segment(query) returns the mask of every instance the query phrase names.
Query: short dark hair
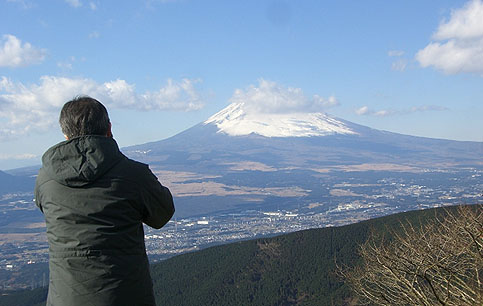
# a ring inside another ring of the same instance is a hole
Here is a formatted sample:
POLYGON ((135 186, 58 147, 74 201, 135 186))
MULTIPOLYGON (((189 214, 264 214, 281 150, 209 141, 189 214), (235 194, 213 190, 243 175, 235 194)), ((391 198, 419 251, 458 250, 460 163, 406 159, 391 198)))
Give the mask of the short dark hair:
POLYGON ((76 137, 88 135, 99 135, 106 136, 109 130, 110 122, 107 110, 99 101, 88 96, 78 96, 71 100, 65 103, 61 111, 59 121, 62 131, 69 139, 76 137))

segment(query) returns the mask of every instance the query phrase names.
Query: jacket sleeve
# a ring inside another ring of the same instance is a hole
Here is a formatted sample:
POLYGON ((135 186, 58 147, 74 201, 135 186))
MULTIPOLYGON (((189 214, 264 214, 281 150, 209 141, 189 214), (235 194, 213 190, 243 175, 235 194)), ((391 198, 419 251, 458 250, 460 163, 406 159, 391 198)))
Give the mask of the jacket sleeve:
POLYGON ((143 188, 142 195, 143 205, 144 207, 143 222, 149 226, 158 229, 165 225, 172 217, 175 211, 172 195, 168 188, 162 186, 155 175, 147 168, 148 173, 141 188, 143 188))

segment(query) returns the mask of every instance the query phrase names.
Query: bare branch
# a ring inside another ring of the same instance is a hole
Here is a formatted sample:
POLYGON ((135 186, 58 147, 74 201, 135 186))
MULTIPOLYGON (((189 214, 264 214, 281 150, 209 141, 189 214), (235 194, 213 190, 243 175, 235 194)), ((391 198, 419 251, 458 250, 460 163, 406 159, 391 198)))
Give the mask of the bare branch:
POLYGON ((478 205, 459 207, 456 212, 447 210, 443 217, 437 216, 429 222, 416 226, 409 222, 401 223, 398 229, 389 229, 389 235, 392 239, 371 234, 369 239, 360 248, 360 254, 363 260, 362 266, 344 271, 343 275, 363 304, 392 305, 405 305, 409 304, 428 305, 483 305, 483 299, 481 275, 483 270, 483 205, 478 205))

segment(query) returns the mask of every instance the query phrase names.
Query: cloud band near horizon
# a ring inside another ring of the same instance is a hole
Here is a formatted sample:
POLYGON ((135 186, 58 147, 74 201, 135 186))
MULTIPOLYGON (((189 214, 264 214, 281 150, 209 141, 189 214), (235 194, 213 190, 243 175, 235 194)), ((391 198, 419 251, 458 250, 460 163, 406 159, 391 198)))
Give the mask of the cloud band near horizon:
POLYGON ((383 117, 399 115, 405 115, 415 113, 425 112, 432 111, 446 111, 450 109, 441 106, 433 105, 425 105, 423 106, 417 106, 406 109, 396 110, 392 109, 380 110, 373 110, 367 106, 363 106, 355 110, 356 115, 374 116, 379 117, 383 117))
POLYGON ((42 76, 38 84, 28 85, 19 82, 15 82, 4 76, 0 80, 0 139, 8 138, 26 134, 33 130, 40 131, 45 131, 57 125, 58 114, 63 104, 76 96, 85 94, 97 99, 109 108, 116 109, 129 109, 141 111, 191 111, 200 109, 205 105, 197 86, 202 81, 198 79, 184 79, 180 81, 168 80, 164 86, 155 91, 147 91, 143 93, 137 93, 134 84, 130 84, 122 79, 101 83, 85 78, 71 78, 51 76, 42 76))

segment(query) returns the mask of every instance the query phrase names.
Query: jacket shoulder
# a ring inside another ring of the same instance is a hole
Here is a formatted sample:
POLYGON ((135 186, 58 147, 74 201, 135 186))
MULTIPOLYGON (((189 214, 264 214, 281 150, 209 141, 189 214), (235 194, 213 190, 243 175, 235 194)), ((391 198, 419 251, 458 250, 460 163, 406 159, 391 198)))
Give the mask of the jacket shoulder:
POLYGON ((131 159, 125 156, 124 157, 114 168, 118 171, 122 171, 128 174, 131 174, 136 175, 134 174, 142 175, 147 173, 151 173, 151 171, 148 165, 144 163, 137 161, 131 159))
POLYGON ((37 191, 39 187, 46 183, 47 182, 53 180, 47 174, 44 168, 40 168, 40 169, 36 178, 35 185, 35 191, 37 191))
POLYGON ((128 181, 132 181, 143 186, 146 180, 150 181, 157 178, 150 169, 148 165, 141 162, 130 159, 124 156, 124 158, 110 170, 108 176, 114 177, 121 178, 128 181))

